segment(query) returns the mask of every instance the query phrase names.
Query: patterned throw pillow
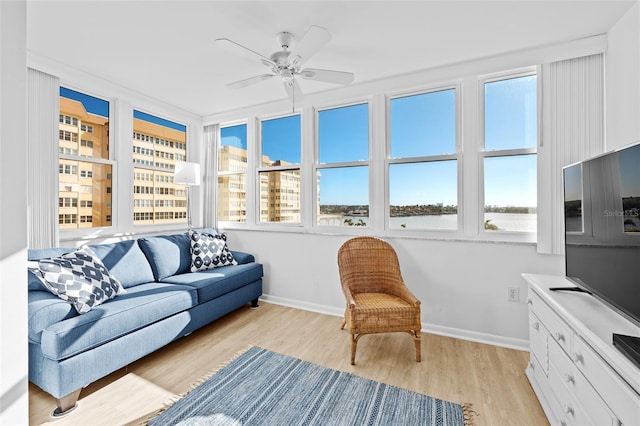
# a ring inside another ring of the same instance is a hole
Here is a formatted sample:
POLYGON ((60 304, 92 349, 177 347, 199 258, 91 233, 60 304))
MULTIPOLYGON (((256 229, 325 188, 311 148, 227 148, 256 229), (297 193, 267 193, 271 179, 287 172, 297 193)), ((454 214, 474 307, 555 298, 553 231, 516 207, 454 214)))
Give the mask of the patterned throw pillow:
POLYGON ((213 234, 189 230, 190 246, 192 261, 190 271, 195 272, 228 265, 237 265, 237 262, 228 248, 226 244, 226 234, 213 234))
POLYGON ((126 292, 119 281, 111 274, 92 250, 87 247, 83 247, 78 250, 64 255, 58 258, 44 259, 37 261, 37 268, 33 267, 28 268, 42 283, 47 289, 60 298, 73 304, 78 313, 82 314, 118 295, 126 292))

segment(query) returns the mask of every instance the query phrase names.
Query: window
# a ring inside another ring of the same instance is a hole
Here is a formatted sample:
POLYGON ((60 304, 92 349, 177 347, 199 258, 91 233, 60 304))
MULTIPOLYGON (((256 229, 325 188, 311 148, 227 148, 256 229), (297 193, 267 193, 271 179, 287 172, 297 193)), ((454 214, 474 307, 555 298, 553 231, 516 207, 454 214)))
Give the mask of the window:
POLYGON ((134 200, 134 210, 133 219, 135 224, 181 223, 186 216, 186 195, 183 189, 184 185, 174 184, 173 177, 176 158, 186 158, 186 126, 142 112, 134 110, 133 119, 133 146, 132 159, 134 166, 134 180, 133 184, 134 200))
POLYGON ((427 230, 458 230, 458 164, 456 102, 456 89, 450 88, 435 91, 390 99, 390 157, 388 161, 389 193, 388 227, 392 229, 427 230))
POLYGON ((537 140, 537 81, 535 73, 484 81, 484 150, 481 154, 484 173, 484 230, 490 232, 502 231, 525 232, 536 232, 537 180, 536 152, 537 140))
POLYGON ((365 103, 342 107, 322 110, 318 111, 318 163, 315 168, 318 210, 316 217, 316 225, 343 226, 367 226, 369 217, 369 105, 365 103))
POLYGON ((59 199, 75 199, 69 206, 66 202, 59 206, 59 226, 61 230, 83 227, 96 227, 111 226, 111 209, 112 195, 110 191, 112 184, 111 174, 114 162, 110 160, 109 145, 109 102, 89 95, 60 87, 59 152, 59 199))
POLYGON ((260 211, 259 218, 260 222, 301 223, 301 176, 300 172, 301 152, 301 124, 300 115, 293 115, 284 117, 261 121, 261 165, 258 170, 260 203, 260 211))
POLYGON ((78 203, 78 199, 77 198, 65 197, 60 197, 59 200, 59 208, 71 207, 72 208, 77 207, 78 203))
POLYGON ((60 162, 59 167, 59 174, 76 175, 77 173, 77 166, 74 162, 64 163, 60 162))
POLYGON ((59 214, 59 225, 73 225, 77 224, 77 214, 59 214))
POLYGON ((220 143, 218 149, 218 179, 217 212, 218 221, 242 223, 246 223, 246 176, 248 163, 247 146, 247 124, 220 127, 220 143))

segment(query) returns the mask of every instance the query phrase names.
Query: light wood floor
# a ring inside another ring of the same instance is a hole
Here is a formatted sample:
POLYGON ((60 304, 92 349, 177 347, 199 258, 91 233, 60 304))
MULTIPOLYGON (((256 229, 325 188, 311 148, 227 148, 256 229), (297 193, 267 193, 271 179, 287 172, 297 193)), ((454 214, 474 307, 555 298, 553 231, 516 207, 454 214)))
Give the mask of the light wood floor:
POLYGON ((422 362, 416 364, 413 340, 405 333, 363 336, 359 341, 355 367, 349 364, 349 334, 340 328, 341 318, 289 308, 263 302, 258 310, 242 308, 190 335, 177 341, 83 389, 77 410, 62 419, 51 419, 50 414, 55 406, 55 400, 31 383, 29 388, 30 424, 81 425, 110 425, 137 424, 170 400, 171 396, 189 391, 191 384, 250 345, 254 345, 329 367, 458 403, 471 403, 476 414, 475 425, 548 425, 547 421, 524 373, 529 355, 525 352, 423 333, 422 362))

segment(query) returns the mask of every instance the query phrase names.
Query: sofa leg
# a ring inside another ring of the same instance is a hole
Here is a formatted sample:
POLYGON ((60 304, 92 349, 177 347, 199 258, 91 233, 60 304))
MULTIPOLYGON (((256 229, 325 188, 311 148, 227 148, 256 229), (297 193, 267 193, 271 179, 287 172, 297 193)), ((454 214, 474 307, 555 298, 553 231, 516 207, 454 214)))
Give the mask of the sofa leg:
POLYGON ((60 417, 65 416, 73 411, 77 406, 77 401, 81 392, 82 388, 80 388, 58 399, 57 400, 57 405, 56 409, 52 413, 52 417, 60 417))
POLYGON ((251 305, 250 307, 251 309, 255 309, 259 308, 258 299, 256 298, 251 301, 251 305))

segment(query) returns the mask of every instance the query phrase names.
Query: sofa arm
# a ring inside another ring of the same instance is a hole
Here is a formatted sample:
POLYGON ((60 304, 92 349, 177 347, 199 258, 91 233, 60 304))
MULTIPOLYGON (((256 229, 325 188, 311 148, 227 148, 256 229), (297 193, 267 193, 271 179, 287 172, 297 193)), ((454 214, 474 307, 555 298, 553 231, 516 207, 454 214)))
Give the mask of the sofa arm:
POLYGON ((245 264, 255 262, 255 257, 251 254, 243 252, 238 251, 230 250, 235 259, 238 263, 239 264, 245 264))

